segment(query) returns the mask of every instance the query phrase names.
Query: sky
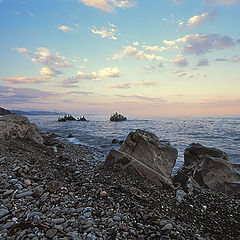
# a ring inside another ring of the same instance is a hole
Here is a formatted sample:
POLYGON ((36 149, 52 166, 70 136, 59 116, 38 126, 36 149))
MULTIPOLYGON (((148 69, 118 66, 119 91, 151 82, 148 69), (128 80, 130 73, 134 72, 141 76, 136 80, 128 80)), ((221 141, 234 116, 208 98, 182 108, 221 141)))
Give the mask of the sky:
POLYGON ((240 0, 75 0, 0 0, 0 106, 8 109, 64 111, 74 114, 110 114, 117 111, 125 115, 145 116, 214 115, 240 115, 240 0))

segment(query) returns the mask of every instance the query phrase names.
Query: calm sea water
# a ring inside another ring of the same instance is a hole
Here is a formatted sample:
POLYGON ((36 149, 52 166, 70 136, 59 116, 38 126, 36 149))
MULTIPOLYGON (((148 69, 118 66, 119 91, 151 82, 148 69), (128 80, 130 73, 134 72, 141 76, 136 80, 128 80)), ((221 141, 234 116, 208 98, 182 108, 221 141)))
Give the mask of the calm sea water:
POLYGON ((178 158, 175 170, 180 167, 183 162, 184 149, 191 143, 199 143, 206 146, 217 148, 227 153, 231 162, 240 163, 240 117, 153 117, 144 119, 139 117, 129 117, 127 121, 121 122, 109 122, 109 116, 86 115, 88 122, 79 122, 75 121, 63 122, 57 122, 57 116, 28 116, 31 122, 35 122, 38 127, 44 131, 48 131, 56 133, 63 137, 67 137, 70 131, 74 137, 74 138, 68 140, 76 144, 82 144, 96 147, 107 154, 111 148, 117 148, 120 146, 112 144, 112 139, 124 140, 130 131, 134 131, 137 129, 141 129, 149 131, 157 135, 162 140, 169 140, 173 146, 178 149, 178 158))

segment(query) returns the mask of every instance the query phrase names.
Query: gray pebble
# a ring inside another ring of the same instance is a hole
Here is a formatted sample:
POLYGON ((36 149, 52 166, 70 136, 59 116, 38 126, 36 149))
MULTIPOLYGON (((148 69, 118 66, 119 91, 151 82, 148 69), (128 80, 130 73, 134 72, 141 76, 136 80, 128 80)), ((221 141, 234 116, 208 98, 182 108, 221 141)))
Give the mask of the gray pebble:
POLYGON ((0 209, 0 218, 1 218, 9 213, 10 212, 6 209, 0 209))
POLYGON ((64 218, 58 218, 56 219, 51 219, 51 222, 54 224, 60 224, 66 221, 65 220, 64 218))
POLYGON ((30 196, 34 193, 32 191, 28 191, 26 192, 20 193, 15 196, 17 198, 23 198, 29 196, 30 196))
POLYGON ((162 231, 167 230, 172 230, 173 229, 173 225, 170 223, 167 224, 161 229, 162 231))

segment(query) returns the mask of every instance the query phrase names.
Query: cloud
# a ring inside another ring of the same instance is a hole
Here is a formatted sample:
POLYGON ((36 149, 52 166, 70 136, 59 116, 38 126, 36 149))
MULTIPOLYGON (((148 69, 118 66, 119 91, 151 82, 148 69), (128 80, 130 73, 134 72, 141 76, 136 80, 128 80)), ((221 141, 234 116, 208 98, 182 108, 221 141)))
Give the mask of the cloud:
POLYGON ((99 70, 98 75, 99 78, 113 78, 111 77, 115 78, 120 76, 120 73, 118 68, 116 67, 112 68, 109 67, 105 68, 101 70, 99 70))
POLYGON ((224 58, 217 58, 216 61, 225 62, 223 61, 228 61, 228 59, 224 58))
POLYGON ((186 0, 172 0, 174 1, 174 3, 178 4, 188 1, 186 0))
POLYGON ((54 77, 57 75, 62 73, 60 72, 62 71, 60 71, 46 67, 45 67, 41 69, 40 72, 41 75, 51 77, 49 76, 54 77))
POLYGON ((194 34, 192 35, 186 35, 182 38, 180 38, 176 40, 171 41, 163 40, 163 43, 167 45, 168 46, 173 46, 179 44, 183 44, 183 47, 180 49, 185 53, 190 54, 194 54, 198 55, 203 54, 209 52, 213 50, 219 50, 228 48, 233 47, 236 45, 235 40, 227 36, 220 36, 216 34, 194 34))
POLYGON ((47 67, 51 69, 60 68, 67 68, 71 67, 71 65, 66 59, 64 56, 62 56, 58 53, 53 54, 50 50, 44 47, 40 47, 34 52, 29 50, 25 48, 17 48, 16 50, 23 55, 31 60, 32 62, 47 66, 47 67))
POLYGON ((166 100, 162 98, 154 97, 145 96, 141 95, 116 95, 116 96, 121 98, 128 99, 129 102, 130 100, 130 102, 134 100, 137 100, 141 102, 146 102, 150 103, 159 102, 163 103, 161 102, 166 102, 166 100))
POLYGON ((227 6, 234 4, 240 3, 240 0, 204 0, 204 4, 207 5, 211 6, 214 5, 229 5, 227 6))
POLYGON ((154 86, 158 84, 154 81, 141 81, 139 82, 132 82, 122 83, 114 84, 109 87, 113 88, 122 89, 124 88, 125 89, 130 88, 136 86, 154 86))
POLYGON ((196 15, 188 19, 187 27, 190 28, 196 27, 202 23, 212 21, 216 16, 216 12, 208 13, 209 12, 205 12, 200 15, 196 15))
POLYGON ((77 0, 80 2, 84 3, 85 5, 93 7, 99 9, 103 11, 112 12, 114 12, 117 7, 119 8, 123 8, 132 7, 136 5, 137 1, 138 0, 77 0))
POLYGON ((57 28, 62 31, 64 32, 73 31, 75 31, 73 29, 67 26, 63 25, 57 28))
POLYGON ((141 47, 146 48, 144 49, 148 52, 155 52, 153 51, 161 52, 167 49, 166 47, 161 47, 154 45, 156 46, 147 46, 145 45, 141 47))
POLYGON ((54 93, 31 88, 30 88, 10 87, 1 85, 3 86, 0 86, 0 101, 1 103, 12 104, 18 104, 27 103, 31 102, 32 103, 38 102, 39 103, 46 99, 47 98, 52 96, 55 95, 54 93))
POLYGON ((3 77, 2 79, 8 83, 24 84, 27 83, 39 83, 46 82, 50 79, 46 77, 39 77, 33 78, 25 76, 21 76, 19 77, 3 77))
POLYGON ((116 54, 111 58, 114 59, 121 59, 126 56, 139 60, 160 61, 166 60, 164 58, 158 55, 152 54, 147 54, 143 51, 138 51, 136 47, 130 46, 125 46, 121 52, 117 54, 116 54))
POLYGON ((209 65, 209 61, 206 59, 201 59, 196 66, 208 66, 209 65))
POLYGON ((186 76, 188 73, 184 71, 178 70, 180 71, 175 71, 174 73, 179 77, 186 76))
POLYGON ((188 66, 188 63, 184 56, 180 55, 177 55, 176 59, 172 61, 173 63, 179 67, 184 67, 188 66))
POLYGON ((60 84, 57 86, 66 87, 75 87, 78 85, 74 85, 77 83, 82 80, 98 80, 102 78, 116 78, 120 77, 120 72, 118 68, 117 67, 109 68, 111 67, 107 67, 103 69, 102 69, 97 72, 93 71, 89 74, 84 73, 80 71, 78 71, 76 76, 66 79, 60 84))
POLYGON ((137 41, 133 42, 133 46, 137 47, 138 45, 139 47, 139 43, 140 42, 137 41))
POLYGON ((119 38, 116 36, 120 35, 117 30, 115 25, 114 25, 110 23, 109 22, 109 26, 112 27, 108 29, 105 27, 101 27, 98 31, 95 26, 93 26, 92 33, 99 35, 103 38, 108 38, 113 40, 117 40, 119 38))

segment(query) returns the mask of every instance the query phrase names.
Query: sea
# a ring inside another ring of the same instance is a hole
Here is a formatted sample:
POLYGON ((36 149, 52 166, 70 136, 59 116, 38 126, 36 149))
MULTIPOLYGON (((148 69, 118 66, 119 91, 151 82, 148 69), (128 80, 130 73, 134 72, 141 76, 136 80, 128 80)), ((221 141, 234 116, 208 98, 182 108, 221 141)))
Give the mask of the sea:
POLYGON ((225 152, 228 156, 231 162, 236 163, 240 163, 240 116, 208 117, 128 117, 128 121, 116 122, 112 122, 109 120, 110 116, 102 115, 86 115, 85 117, 88 121, 77 121, 57 122, 59 115, 38 115, 32 116, 28 116, 30 121, 34 123, 43 131, 57 134, 74 144, 80 144, 97 148, 106 155, 107 155, 111 148, 119 148, 119 144, 112 144, 112 139, 124 140, 130 132, 139 129, 146 130, 153 133, 158 136, 160 140, 166 140, 170 142, 173 147, 177 148, 178 152, 178 156, 174 171, 176 171, 183 164, 184 158, 184 150, 192 143, 199 143, 205 146, 217 148, 225 152), (72 133, 73 138, 68 138, 69 133, 72 133))

